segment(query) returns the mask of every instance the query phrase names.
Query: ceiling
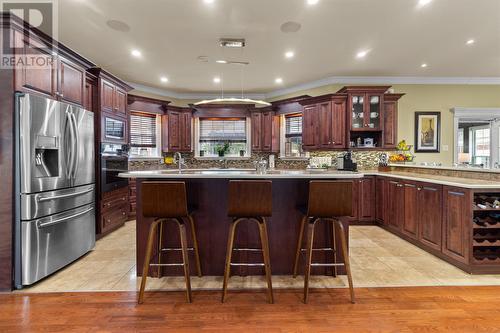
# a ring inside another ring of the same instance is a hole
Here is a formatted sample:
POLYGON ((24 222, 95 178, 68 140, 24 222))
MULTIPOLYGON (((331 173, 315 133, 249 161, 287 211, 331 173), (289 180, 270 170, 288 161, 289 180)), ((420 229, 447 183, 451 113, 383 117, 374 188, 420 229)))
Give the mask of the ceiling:
POLYGON ((197 93, 220 92, 221 84, 215 84, 212 79, 217 76, 222 78, 225 91, 239 92, 243 81, 244 92, 264 93, 334 76, 477 77, 500 77, 500 0, 435 0, 422 7, 418 5, 419 0, 321 0, 315 5, 308 5, 306 0, 213 0, 212 5, 199 0, 59 0, 59 40, 99 65, 127 81, 179 93, 197 93), (222 49, 218 44, 219 37, 241 37, 246 39, 248 45, 243 49, 222 49), (301 29, 295 33, 283 33, 279 27, 288 20, 301 23, 301 29), (111 19, 126 23, 131 29, 126 32, 114 30, 105 23, 111 19), (214 60, 223 59, 251 62, 246 66, 216 64, 214 60), (286 59, 284 53, 291 50, 296 54, 292 59, 286 59), (143 54, 138 58, 130 55, 134 48, 143 54), (365 50, 369 51, 364 58, 357 58, 357 53, 365 50), (208 62, 198 61, 199 56, 208 56, 208 62), (169 83, 159 81, 162 76, 168 77, 169 83), (466 40, 474 39, 474 44, 467 45, 466 40), (279 85, 275 81, 277 77, 284 79, 279 85))

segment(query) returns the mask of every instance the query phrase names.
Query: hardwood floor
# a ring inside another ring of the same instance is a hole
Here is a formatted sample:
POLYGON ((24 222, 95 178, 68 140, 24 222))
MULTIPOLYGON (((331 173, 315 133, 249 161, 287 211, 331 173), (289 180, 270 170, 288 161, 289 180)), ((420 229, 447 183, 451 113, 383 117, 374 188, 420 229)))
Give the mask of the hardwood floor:
POLYGON ((414 288, 361 288, 356 290, 357 304, 349 304, 348 289, 312 289, 308 305, 301 303, 302 290, 275 290, 275 304, 267 304, 265 292, 253 292, 243 291, 230 293, 225 304, 220 303, 220 292, 206 291, 194 293, 194 304, 185 303, 185 292, 146 292, 145 304, 138 306, 136 302, 137 293, 131 292, 71 293, 36 294, 0 294, 0 332, 38 331, 51 332, 98 332, 161 331, 184 332, 295 332, 500 332, 500 287, 418 287, 414 288))

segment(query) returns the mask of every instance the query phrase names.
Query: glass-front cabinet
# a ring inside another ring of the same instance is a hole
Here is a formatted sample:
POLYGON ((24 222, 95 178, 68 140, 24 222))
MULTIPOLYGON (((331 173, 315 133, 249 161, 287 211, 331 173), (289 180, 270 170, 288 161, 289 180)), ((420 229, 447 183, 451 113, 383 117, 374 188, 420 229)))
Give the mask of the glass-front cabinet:
POLYGON ((376 94, 367 93, 363 94, 352 94, 350 99, 351 119, 351 130, 356 131, 365 131, 369 130, 378 131, 382 129, 381 112, 383 100, 383 94, 376 94))

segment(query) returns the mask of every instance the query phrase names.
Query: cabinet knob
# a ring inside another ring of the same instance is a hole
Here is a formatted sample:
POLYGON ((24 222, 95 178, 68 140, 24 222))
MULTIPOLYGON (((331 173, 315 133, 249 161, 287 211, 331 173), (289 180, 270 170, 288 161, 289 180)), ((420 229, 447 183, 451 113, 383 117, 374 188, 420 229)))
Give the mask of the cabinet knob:
POLYGON ((109 223, 112 221, 109 219, 105 220, 109 223))
POLYGON ((126 213, 124 212, 122 212, 122 215, 126 215, 126 213))
POLYGON ((419 192, 420 191, 423 189, 420 187, 417 188, 419 192))

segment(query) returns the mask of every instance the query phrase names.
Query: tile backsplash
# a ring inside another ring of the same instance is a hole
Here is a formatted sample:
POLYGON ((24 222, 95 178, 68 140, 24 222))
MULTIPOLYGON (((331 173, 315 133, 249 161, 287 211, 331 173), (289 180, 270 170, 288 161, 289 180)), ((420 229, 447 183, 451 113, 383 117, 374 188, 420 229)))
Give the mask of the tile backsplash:
MULTIPOLYGON (((359 169, 375 169, 378 165, 379 155, 383 153, 382 151, 353 151, 352 154, 357 161, 359 169)), ((223 162, 216 159, 200 159, 194 158, 194 154, 190 153, 182 153, 188 168, 219 168, 223 166, 223 162)), ((168 169, 176 168, 176 165, 167 165, 159 162, 161 160, 138 160, 129 162, 129 168, 131 171, 138 170, 145 170, 168 169)), ((234 160, 230 159, 226 161, 229 168, 254 168, 254 162, 259 161, 261 158, 268 159, 271 154, 267 153, 253 153, 250 158, 234 160)), ((275 158, 275 167, 278 169, 305 169, 310 162, 307 160, 296 160, 275 158)), ((332 157, 332 167, 336 167, 338 157, 343 155, 346 151, 326 151, 322 152, 318 151, 310 154, 311 157, 332 157)), ((173 156, 173 154, 167 154, 167 156, 173 156)))

